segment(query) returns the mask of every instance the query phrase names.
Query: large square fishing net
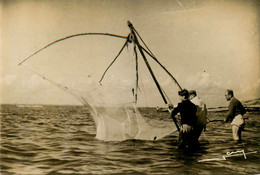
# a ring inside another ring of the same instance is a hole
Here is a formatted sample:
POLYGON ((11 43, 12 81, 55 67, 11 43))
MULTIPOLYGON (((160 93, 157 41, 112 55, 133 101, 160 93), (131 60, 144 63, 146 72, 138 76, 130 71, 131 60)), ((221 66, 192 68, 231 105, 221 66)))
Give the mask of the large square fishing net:
MULTIPOLYGON (((121 54, 117 61, 110 67, 100 84, 100 79, 108 66, 113 60, 122 44, 119 40, 111 39, 101 40, 101 38, 96 36, 92 36, 89 38, 72 38, 69 43, 68 40, 64 41, 45 50, 42 49, 31 55, 35 58, 26 61, 22 66, 30 70, 52 84, 72 95, 84 104, 90 112, 96 126, 96 138, 105 141, 121 141, 129 139, 152 140, 158 140, 168 135, 177 130, 175 124, 170 120, 170 114, 167 119, 165 120, 143 116, 139 111, 139 107, 153 106, 153 107, 165 105, 163 102, 159 93, 140 54, 134 51, 134 45, 130 44, 121 54)), ((168 94, 169 99, 176 99, 178 87, 170 79, 168 75, 160 68, 156 62, 150 61, 151 66, 156 75, 165 95, 168 94)))

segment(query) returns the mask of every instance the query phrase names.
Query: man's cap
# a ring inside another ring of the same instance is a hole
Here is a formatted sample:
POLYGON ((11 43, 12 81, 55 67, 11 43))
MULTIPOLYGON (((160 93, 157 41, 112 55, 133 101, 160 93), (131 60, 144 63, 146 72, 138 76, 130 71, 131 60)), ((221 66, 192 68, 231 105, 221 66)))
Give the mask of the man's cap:
POLYGON ((197 95, 195 90, 190 90, 189 93, 191 95, 195 95, 196 96, 197 95))

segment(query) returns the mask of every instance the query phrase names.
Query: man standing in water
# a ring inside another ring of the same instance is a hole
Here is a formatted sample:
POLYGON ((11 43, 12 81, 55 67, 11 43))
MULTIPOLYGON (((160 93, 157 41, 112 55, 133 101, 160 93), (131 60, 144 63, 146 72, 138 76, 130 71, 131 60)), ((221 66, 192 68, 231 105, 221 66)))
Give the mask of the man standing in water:
POLYGON ((241 137, 242 131, 244 128, 245 123, 243 118, 242 116, 246 113, 245 109, 240 101, 234 97, 234 95, 233 90, 228 89, 225 93, 225 97, 227 101, 230 101, 229 106, 229 111, 228 111, 226 119, 223 120, 226 122, 227 122, 231 121, 231 125, 233 137, 235 141, 239 142, 241 141, 241 137))
POLYGON ((179 141, 178 148, 186 148, 187 145, 190 149, 192 146, 192 132, 193 128, 196 123, 196 106, 188 99, 189 97, 189 92, 185 89, 184 89, 178 92, 181 102, 179 103, 178 103, 177 107, 172 110, 169 105, 169 110, 171 113, 172 118, 174 119, 175 115, 177 115, 177 113, 180 113, 181 119, 181 127, 179 135, 179 141))
POLYGON ((197 119, 197 122, 194 128, 194 141, 198 142, 198 140, 201 134, 203 129, 206 127, 207 121, 206 117, 207 113, 207 111, 206 104, 198 97, 196 92, 195 90, 191 90, 190 92, 189 90, 189 99, 192 103, 196 105, 197 109, 196 115, 197 119))

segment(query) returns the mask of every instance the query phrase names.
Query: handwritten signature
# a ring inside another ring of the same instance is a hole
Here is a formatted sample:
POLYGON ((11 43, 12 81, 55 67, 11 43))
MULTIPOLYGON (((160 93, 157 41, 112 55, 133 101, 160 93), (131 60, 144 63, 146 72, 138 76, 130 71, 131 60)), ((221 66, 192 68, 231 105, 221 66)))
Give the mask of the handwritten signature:
POLYGON ((239 151, 234 151, 228 152, 227 151, 226 156, 222 156, 222 158, 218 158, 208 159, 199 160, 198 162, 212 161, 219 160, 226 160, 227 157, 239 156, 243 155, 245 159, 247 159, 246 155, 249 154, 257 153, 257 151, 249 152, 247 152, 247 153, 243 150, 239 151))

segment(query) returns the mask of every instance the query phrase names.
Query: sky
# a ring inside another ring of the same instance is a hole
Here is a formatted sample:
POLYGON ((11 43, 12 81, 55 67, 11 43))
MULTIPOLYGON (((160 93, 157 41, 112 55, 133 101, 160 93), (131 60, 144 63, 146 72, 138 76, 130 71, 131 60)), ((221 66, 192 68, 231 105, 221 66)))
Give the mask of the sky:
MULTIPOLYGON (((81 104, 78 100, 49 83, 44 81, 40 77, 18 65, 24 59, 42 47, 58 39, 72 34, 92 32, 110 33, 127 36, 130 32, 126 22, 130 20, 150 49, 161 63, 171 72, 181 85, 184 88, 197 90, 199 96, 211 106, 221 106, 225 103, 224 94, 226 89, 233 89, 236 97, 242 100, 260 98, 260 76, 259 67, 260 63, 259 50, 260 45, 259 40, 259 2, 252 0, 163 0, 159 1, 155 0, 69 0, 65 1, 59 0, 28 0, 24 1, 18 0, 7 1, 1 0, 0 4, 1 26, 0 30, 1 40, 0 103, 21 104, 81 104)), ((31 58, 26 63, 33 69, 54 77, 62 75, 66 75, 62 82, 72 82, 76 79, 83 83, 85 76, 95 78, 94 74, 103 72, 124 44, 124 40, 79 37, 75 39, 68 39, 52 46, 31 58), (78 57, 85 57, 79 62, 75 61, 78 57), (65 61, 73 57, 73 61, 65 61), (81 74, 72 73, 77 71, 81 74), (87 71, 78 71, 80 69, 87 71)), ((120 71, 124 71, 130 62, 129 63, 115 66, 121 67, 120 71)), ((151 92, 152 101, 160 101, 151 92)), ((124 80, 121 74, 117 76, 121 78, 118 84, 124 80)), ((150 106, 156 103, 149 103, 150 106)))

